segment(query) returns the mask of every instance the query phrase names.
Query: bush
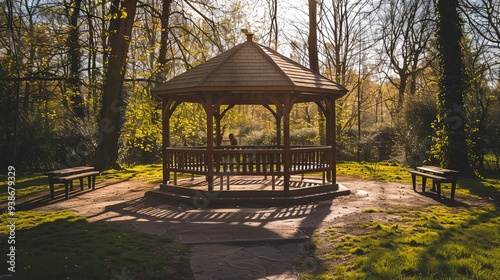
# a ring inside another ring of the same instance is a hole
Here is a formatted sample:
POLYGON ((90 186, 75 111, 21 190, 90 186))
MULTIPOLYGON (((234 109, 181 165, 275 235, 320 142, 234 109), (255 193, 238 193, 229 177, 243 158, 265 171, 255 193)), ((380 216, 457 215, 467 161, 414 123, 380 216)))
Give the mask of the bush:
POLYGON ((95 143, 93 143, 92 126, 80 124, 82 121, 69 118, 59 127, 52 130, 45 126, 41 120, 27 114, 22 114, 19 124, 19 132, 17 150, 17 169, 29 171, 42 171, 59 168, 90 164, 95 152, 95 143))
POLYGON ((416 96, 411 99, 408 99, 403 109, 401 116, 397 121, 396 128, 398 144, 402 146, 404 150, 406 164, 413 167, 420 165, 430 158, 430 151, 432 144, 431 137, 433 133, 432 124, 436 118, 437 112, 436 102, 434 96, 416 96))
POLYGON ((274 132, 261 130, 263 131, 251 131, 246 137, 242 139, 241 144, 246 145, 264 146, 267 145, 275 145, 276 143, 276 135, 274 132))
POLYGON ((373 141, 376 145, 376 153, 377 161, 381 161, 390 159, 393 153, 393 149, 396 143, 396 133, 392 127, 383 127, 378 131, 377 131, 373 138, 373 141))
POLYGON ((292 145, 311 145, 315 144, 317 138, 318 140, 318 130, 315 128, 300 128, 302 129, 295 130, 290 132, 290 141, 292 145))

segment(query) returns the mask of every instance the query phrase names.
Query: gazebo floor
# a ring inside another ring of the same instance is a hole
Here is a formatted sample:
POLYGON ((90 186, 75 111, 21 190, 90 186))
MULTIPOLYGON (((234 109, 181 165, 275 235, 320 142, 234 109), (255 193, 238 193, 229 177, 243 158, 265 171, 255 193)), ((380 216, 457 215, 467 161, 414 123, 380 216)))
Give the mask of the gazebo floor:
POLYGON ((148 196, 153 196, 157 198, 175 201, 190 205, 196 208, 216 207, 229 205, 238 206, 246 206, 295 204, 328 199, 339 196, 351 194, 349 190, 339 183, 338 188, 332 183, 323 184, 321 178, 305 178, 303 179, 299 176, 291 176, 289 184, 289 191, 284 191, 284 182, 282 178, 275 179, 275 190, 272 189, 272 182, 270 177, 258 176, 231 176, 229 179, 229 188, 228 190, 227 177, 224 177, 221 185, 220 178, 215 179, 213 185, 213 191, 208 191, 208 184, 204 177, 198 177, 186 179, 178 179, 176 185, 163 184, 158 188, 147 193, 148 196))

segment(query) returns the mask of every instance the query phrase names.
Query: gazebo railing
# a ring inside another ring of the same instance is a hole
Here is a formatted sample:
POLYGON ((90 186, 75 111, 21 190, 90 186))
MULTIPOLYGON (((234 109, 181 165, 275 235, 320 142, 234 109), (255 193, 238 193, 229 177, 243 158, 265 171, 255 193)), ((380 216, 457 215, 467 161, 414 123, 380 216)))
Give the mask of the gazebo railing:
MULTIPOLYGON (((284 175, 284 151, 282 147, 274 146, 223 146, 213 150, 213 173, 215 176, 226 175, 284 175)), ((166 149, 164 165, 169 171, 187 173, 206 175, 208 174, 208 152, 206 147, 170 147, 166 149)), ((310 172, 330 171, 333 165, 331 162, 331 147, 327 146, 300 146, 290 148, 290 174, 302 174, 310 172)))
POLYGON ((187 173, 200 174, 208 174, 207 161, 207 153, 206 148, 176 148, 167 148, 165 153, 165 157, 164 168, 166 167, 170 171, 187 173))
POLYGON ((282 171, 283 153, 283 149, 273 148, 265 148, 236 147, 232 148, 214 149, 215 165, 215 175, 280 175, 282 171))
POLYGON ((293 148, 291 150, 291 174, 297 174, 311 172, 323 171, 327 171, 331 169, 332 165, 329 159, 331 158, 331 148, 327 146, 317 146, 315 147, 309 147, 305 148, 301 147, 293 148))

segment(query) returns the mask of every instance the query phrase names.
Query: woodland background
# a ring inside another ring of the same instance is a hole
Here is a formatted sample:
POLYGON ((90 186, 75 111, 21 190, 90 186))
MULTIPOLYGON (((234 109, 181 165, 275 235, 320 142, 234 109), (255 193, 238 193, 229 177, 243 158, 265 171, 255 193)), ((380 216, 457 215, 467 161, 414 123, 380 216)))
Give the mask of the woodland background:
MULTIPOLYGON (((118 1, 79 0, 71 1, 39 0, 2 0, 0 4, 0 155, 2 167, 15 164, 17 170, 31 171, 107 162, 102 168, 117 168, 121 165, 161 162, 161 103, 150 94, 150 89, 244 41, 243 28, 255 33, 254 41, 269 47, 310 68, 310 3, 305 1, 249 0, 168 0, 118 1)), ((459 28, 462 33, 457 61, 463 62, 463 106, 440 109, 441 76, 438 1, 424 0, 324 0, 315 2, 317 57, 319 73, 349 88, 349 93, 337 102, 337 160, 380 161, 397 161, 413 166, 429 162, 439 162, 440 141, 448 137, 439 132, 439 121, 464 126, 468 164, 476 172, 499 172, 500 165, 500 2, 493 0, 455 0, 460 19, 459 28)), ((234 133, 242 145, 273 144, 273 119, 265 108, 256 106, 236 106, 223 121, 224 136, 234 133)), ((172 122, 172 145, 206 145, 204 112, 197 104, 184 103, 177 110, 172 122)), ((292 141, 297 144, 315 144, 322 142, 321 118, 314 104, 300 104, 293 108, 292 141)))

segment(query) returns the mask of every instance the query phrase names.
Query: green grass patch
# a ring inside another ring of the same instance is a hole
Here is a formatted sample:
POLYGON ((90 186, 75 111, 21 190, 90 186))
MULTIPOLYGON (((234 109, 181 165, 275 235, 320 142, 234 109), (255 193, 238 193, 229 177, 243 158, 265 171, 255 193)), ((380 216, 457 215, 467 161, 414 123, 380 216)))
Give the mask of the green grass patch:
MULTIPOLYGON (((16 254, 15 279, 164 279, 165 275, 173 271, 180 274, 188 272, 189 260, 185 249, 173 243, 171 238, 161 237, 130 231, 99 223, 88 223, 86 219, 69 211, 48 212, 42 211, 17 211, 16 216, 15 246, 16 254)), ((0 234, 9 234, 7 225, 9 221, 7 214, 2 214, 1 218, 2 224, 0 230, 0 234)), ((7 244, 6 239, 2 237, 1 252, 9 252, 11 244, 7 244)), ((2 266, 3 271, 7 272, 8 264, 4 262, 2 266)))
MULTIPOLYGON (((25 196, 42 194, 46 194, 50 193, 47 176, 40 173, 34 173, 36 174, 28 173, 22 174, 16 173, 15 181, 16 197, 21 197, 25 196)), ((3 202, 7 201, 8 195, 7 191, 8 191, 7 183, 8 183, 6 175, 7 173, 0 175, 0 201, 3 202)))
MULTIPOLYGON (((162 164, 148 164, 146 165, 141 165, 123 166, 121 170, 109 170, 102 172, 99 178, 102 180, 117 180, 121 181, 132 180, 143 180, 149 183, 161 183, 163 178, 163 169, 162 164)), ((192 174, 182 173, 178 173, 178 178, 190 178, 192 174)))
POLYGON ((364 162, 360 163, 356 162, 341 162, 337 164, 337 173, 347 175, 354 176, 366 179, 383 181, 394 182, 411 182, 411 177, 408 171, 410 168, 400 164, 393 162, 364 162))
MULTIPOLYGON (((97 183, 104 181, 116 181, 139 180, 143 180, 149 183, 162 183, 162 164, 149 164, 147 165, 139 165, 124 167, 120 170, 109 170, 101 172, 101 175, 96 178, 97 183)), ((16 198, 19 199, 25 197, 33 196, 48 195, 50 192, 47 175, 43 173, 22 173, 16 172, 15 182, 16 194, 16 198)), ((6 202, 8 196, 7 189, 7 172, 4 174, 0 174, 0 202, 6 202)), ((56 184, 55 188, 58 190, 63 189, 63 184, 56 184)), ((179 173, 179 178, 183 178, 183 175, 179 173)), ((187 177, 191 175, 185 174, 184 177, 187 177)))
MULTIPOLYGON (((391 211, 392 215, 396 214, 402 217, 396 221, 386 222, 373 222, 361 226, 366 227, 367 232, 360 236, 353 236, 346 233, 335 233, 330 230, 330 237, 321 239, 315 235, 313 243, 332 248, 328 252, 315 258, 321 261, 324 269, 316 274, 303 275, 303 279, 500 279, 500 263, 496 260, 500 259, 500 211, 493 207, 476 208, 478 207, 455 209, 444 206, 428 207, 420 211, 412 210, 405 210, 397 212, 391 211)), ((373 213, 372 210, 363 213, 373 213)))
POLYGON ((147 182, 154 183, 161 183, 163 175, 162 170, 162 164, 150 164, 146 165, 141 165, 125 166, 120 170, 108 170, 101 173, 101 176, 97 177, 103 180, 143 180, 147 182))
MULTIPOLYGON (((357 177, 365 179, 389 182, 399 182, 409 184, 411 184, 411 174, 407 171, 413 169, 397 163, 387 162, 374 163, 366 162, 359 163, 357 162, 341 162, 337 164, 337 173, 345 175, 357 177)), ((493 200, 500 200, 500 174, 491 175, 487 178, 481 178, 469 176, 459 176, 457 181, 456 196, 469 196, 477 198, 490 198, 493 200)), ((444 193, 451 193, 451 186, 448 182, 442 185, 444 193)), ((421 181, 421 177, 417 177, 417 188, 420 188, 421 181)))

